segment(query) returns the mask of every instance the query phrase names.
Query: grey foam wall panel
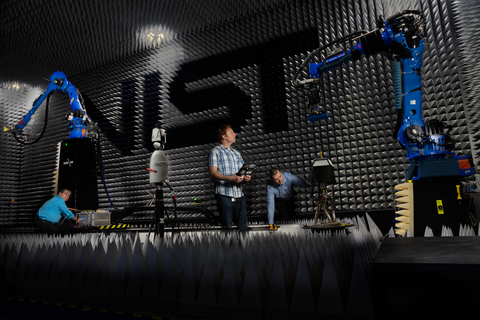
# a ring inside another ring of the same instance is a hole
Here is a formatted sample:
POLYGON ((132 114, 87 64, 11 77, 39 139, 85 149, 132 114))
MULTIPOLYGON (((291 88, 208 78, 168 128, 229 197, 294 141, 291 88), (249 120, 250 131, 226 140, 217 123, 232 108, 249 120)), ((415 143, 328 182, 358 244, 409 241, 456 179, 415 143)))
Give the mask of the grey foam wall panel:
MULTIPOLYGON (((69 79, 82 93, 90 116, 99 123, 103 137, 103 160, 105 164, 105 177, 113 203, 119 207, 145 204, 150 200, 147 167, 153 149, 150 140, 151 129, 158 125, 168 130, 167 151, 170 162, 170 179, 176 191, 179 206, 193 205, 193 197, 201 197, 206 207, 216 211, 212 182, 208 176, 208 154, 215 145, 215 131, 221 124, 230 123, 238 134, 238 142, 233 146, 241 151, 245 161, 257 164, 258 170, 246 189, 248 214, 266 214, 266 182, 268 169, 275 165, 304 178, 308 176, 312 161, 321 151, 335 163, 337 182, 328 189, 336 198, 336 210, 369 210, 393 208, 393 186, 403 181, 409 163, 393 135, 395 123, 392 62, 381 56, 369 57, 343 67, 324 76, 325 108, 331 119, 313 124, 306 120, 306 92, 293 88, 290 83, 297 69, 311 51, 355 30, 373 30, 379 14, 386 16, 404 9, 422 10, 427 18, 427 39, 422 76, 424 117, 435 117, 452 125, 456 152, 471 153, 468 111, 474 113, 474 74, 467 69, 468 57, 457 47, 471 49, 467 37, 473 37, 475 32, 465 28, 468 15, 463 9, 469 1, 460 1, 451 6, 447 1, 340 1, 278 1, 242 9, 247 13, 213 24, 214 15, 222 15, 221 8, 209 11, 211 23, 206 27, 194 27, 194 22, 186 22, 183 31, 151 48, 138 47, 136 51, 114 61, 99 56, 98 64, 87 70, 72 69, 69 79)), ((69 110, 68 102, 60 93, 52 96, 50 120, 45 137, 37 146, 24 148, 16 144, 11 137, 1 137, 4 150, 22 150, 13 158, 2 156, 2 163, 12 165, 12 172, 6 175, 11 184, 32 195, 32 201, 15 190, 5 192, 6 198, 16 197, 25 201, 1 205, 3 223, 12 221, 9 211, 14 210, 27 220, 49 196, 57 143, 68 136, 63 115, 69 110), (34 171, 27 165, 32 162, 37 164, 34 171)), ((28 108, 18 110, 18 102, 4 84, 2 91, 2 120, 10 123, 18 121, 28 108)), ((314 212, 308 193, 299 192, 297 213, 314 212)), ((107 194, 99 184, 101 208, 111 208, 107 194)), ((167 8, 172 11, 182 8, 180 4, 167 8)), ((166 204, 173 203, 167 194, 166 204)))

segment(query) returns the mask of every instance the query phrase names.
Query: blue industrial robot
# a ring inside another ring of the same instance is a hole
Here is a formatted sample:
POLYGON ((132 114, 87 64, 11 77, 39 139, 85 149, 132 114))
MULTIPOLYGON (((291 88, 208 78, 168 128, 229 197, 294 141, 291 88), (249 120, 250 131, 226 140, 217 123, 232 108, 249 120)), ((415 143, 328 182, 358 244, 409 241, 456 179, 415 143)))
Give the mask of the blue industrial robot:
MULTIPOLYGON (((48 117, 49 101, 52 93, 59 92, 68 94, 72 112, 65 116, 69 122, 68 127, 71 131, 68 140, 64 140, 60 147, 59 164, 58 168, 59 172, 58 182, 60 186, 69 188, 72 192, 72 196, 67 203, 70 207, 89 210, 98 210, 97 178, 104 169, 100 148, 101 144, 98 126, 87 116, 82 97, 78 91, 67 79, 63 72, 57 71, 50 76, 47 88, 34 102, 32 108, 13 128, 5 127, 4 131, 10 131, 18 142, 28 145, 38 142, 42 137, 46 129, 48 117), (27 132, 26 128, 35 113, 46 99, 45 119, 43 128, 40 134, 27 132)), ((111 204, 111 202, 104 176, 101 177, 111 204)))
POLYGON ((309 90, 309 113, 308 120, 312 122, 328 119, 328 113, 322 112, 321 99, 321 78, 323 74, 336 69, 349 62, 359 60, 363 56, 367 57, 374 54, 382 54, 395 61, 394 68, 395 111, 398 115, 395 133, 397 139, 406 151, 410 162, 406 178, 415 180, 430 177, 464 176, 473 174, 470 157, 457 155, 452 151, 454 144, 449 133, 450 127, 435 119, 425 121, 422 117, 422 101, 421 78, 422 57, 424 46, 425 17, 420 11, 412 10, 405 10, 391 16, 384 21, 381 15, 377 23, 377 29, 370 31, 358 31, 341 38, 314 51, 309 55, 295 75, 292 85, 297 87, 302 86, 309 90), (325 50, 325 60, 318 63, 310 63, 309 70, 309 79, 299 81, 298 76, 309 60, 316 54, 325 50), (341 49, 347 45, 354 49, 341 49))
POLYGON ((47 98, 47 111, 45 115, 47 121, 48 113, 48 106, 50 95, 54 92, 62 92, 68 94, 72 111, 73 112, 66 116, 69 122, 68 129, 71 130, 69 139, 76 138, 92 138, 96 139, 98 136, 98 128, 87 115, 86 112, 81 95, 78 91, 67 79, 64 73, 56 70, 49 78, 49 84, 45 92, 35 100, 31 109, 18 123, 14 128, 5 127, 5 131, 11 131, 18 142, 26 144, 31 144, 39 141, 45 131, 46 123, 40 135, 37 136, 34 141, 28 141, 29 136, 24 133, 23 131, 31 119, 31 118, 43 102, 47 98))

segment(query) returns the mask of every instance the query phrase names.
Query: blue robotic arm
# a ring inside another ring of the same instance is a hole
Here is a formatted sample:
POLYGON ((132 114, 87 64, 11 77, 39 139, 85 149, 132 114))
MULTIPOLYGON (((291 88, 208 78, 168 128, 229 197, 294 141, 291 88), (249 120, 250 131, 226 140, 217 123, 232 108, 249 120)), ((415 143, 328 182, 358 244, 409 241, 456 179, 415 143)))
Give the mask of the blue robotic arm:
MULTIPOLYGON (((454 148, 448 132, 442 123, 437 120, 424 121, 422 117, 422 102, 421 79, 422 56, 424 47, 424 41, 425 17, 420 11, 406 10, 393 15, 386 20, 380 19, 377 24, 378 28, 372 31, 357 31, 316 50, 309 55, 295 75, 292 85, 297 86, 303 86, 309 90, 308 100, 309 104, 309 121, 314 122, 319 120, 328 119, 328 114, 322 112, 321 99, 321 78, 323 74, 336 69, 349 62, 358 60, 363 56, 369 56, 375 54, 382 54, 393 60, 397 60, 394 65, 395 91, 395 109, 398 114, 397 120, 396 137, 402 146, 407 151, 409 160, 416 165, 417 160, 442 161, 455 154, 449 150, 454 148), (327 53, 325 60, 319 63, 311 63, 309 67, 309 79, 298 81, 298 76, 301 70, 313 55, 334 46, 345 46, 349 44, 351 49, 344 50, 338 48, 327 53)), ((418 174, 414 165, 407 174, 408 178, 418 174)))
MULTIPOLYGON (((22 132, 44 100, 48 98, 54 92, 63 92, 68 94, 72 111, 68 118, 70 122, 68 127, 71 131, 69 138, 78 138, 97 137, 97 128, 93 126, 93 122, 88 118, 79 93, 75 87, 68 81, 64 73, 57 71, 51 75, 49 84, 45 92, 40 97, 36 99, 31 109, 19 122, 12 131, 16 139, 21 142, 25 143, 25 137, 22 132)), ((33 142, 39 141, 38 139, 33 142)))

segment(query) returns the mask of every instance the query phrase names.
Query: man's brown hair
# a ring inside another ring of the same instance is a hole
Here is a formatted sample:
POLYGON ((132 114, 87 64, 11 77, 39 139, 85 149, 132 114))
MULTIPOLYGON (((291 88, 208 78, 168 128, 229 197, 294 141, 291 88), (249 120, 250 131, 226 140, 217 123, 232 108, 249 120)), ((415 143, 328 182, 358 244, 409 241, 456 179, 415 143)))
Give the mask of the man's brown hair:
POLYGON ((279 169, 275 167, 274 167, 270 169, 269 173, 269 177, 271 178, 276 175, 280 172, 281 172, 280 169, 279 169))
POLYGON ((224 125, 220 127, 217 132, 217 141, 220 143, 222 143, 223 137, 224 134, 225 136, 228 129, 228 128, 232 128, 231 125, 224 125))

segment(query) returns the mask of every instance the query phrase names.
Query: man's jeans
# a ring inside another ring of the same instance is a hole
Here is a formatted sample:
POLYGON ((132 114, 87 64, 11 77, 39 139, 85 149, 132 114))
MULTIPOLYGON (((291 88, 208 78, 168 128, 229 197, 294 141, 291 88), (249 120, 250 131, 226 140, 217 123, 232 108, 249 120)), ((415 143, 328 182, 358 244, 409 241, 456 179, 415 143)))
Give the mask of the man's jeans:
POLYGON ((246 214, 246 210, 245 197, 237 198, 233 202, 231 197, 228 197, 223 195, 215 194, 215 197, 217 201, 217 206, 219 213, 221 217, 221 222, 223 227, 227 227, 230 231, 232 228, 232 222, 238 226, 239 230, 243 232, 248 231, 248 219, 246 214))

